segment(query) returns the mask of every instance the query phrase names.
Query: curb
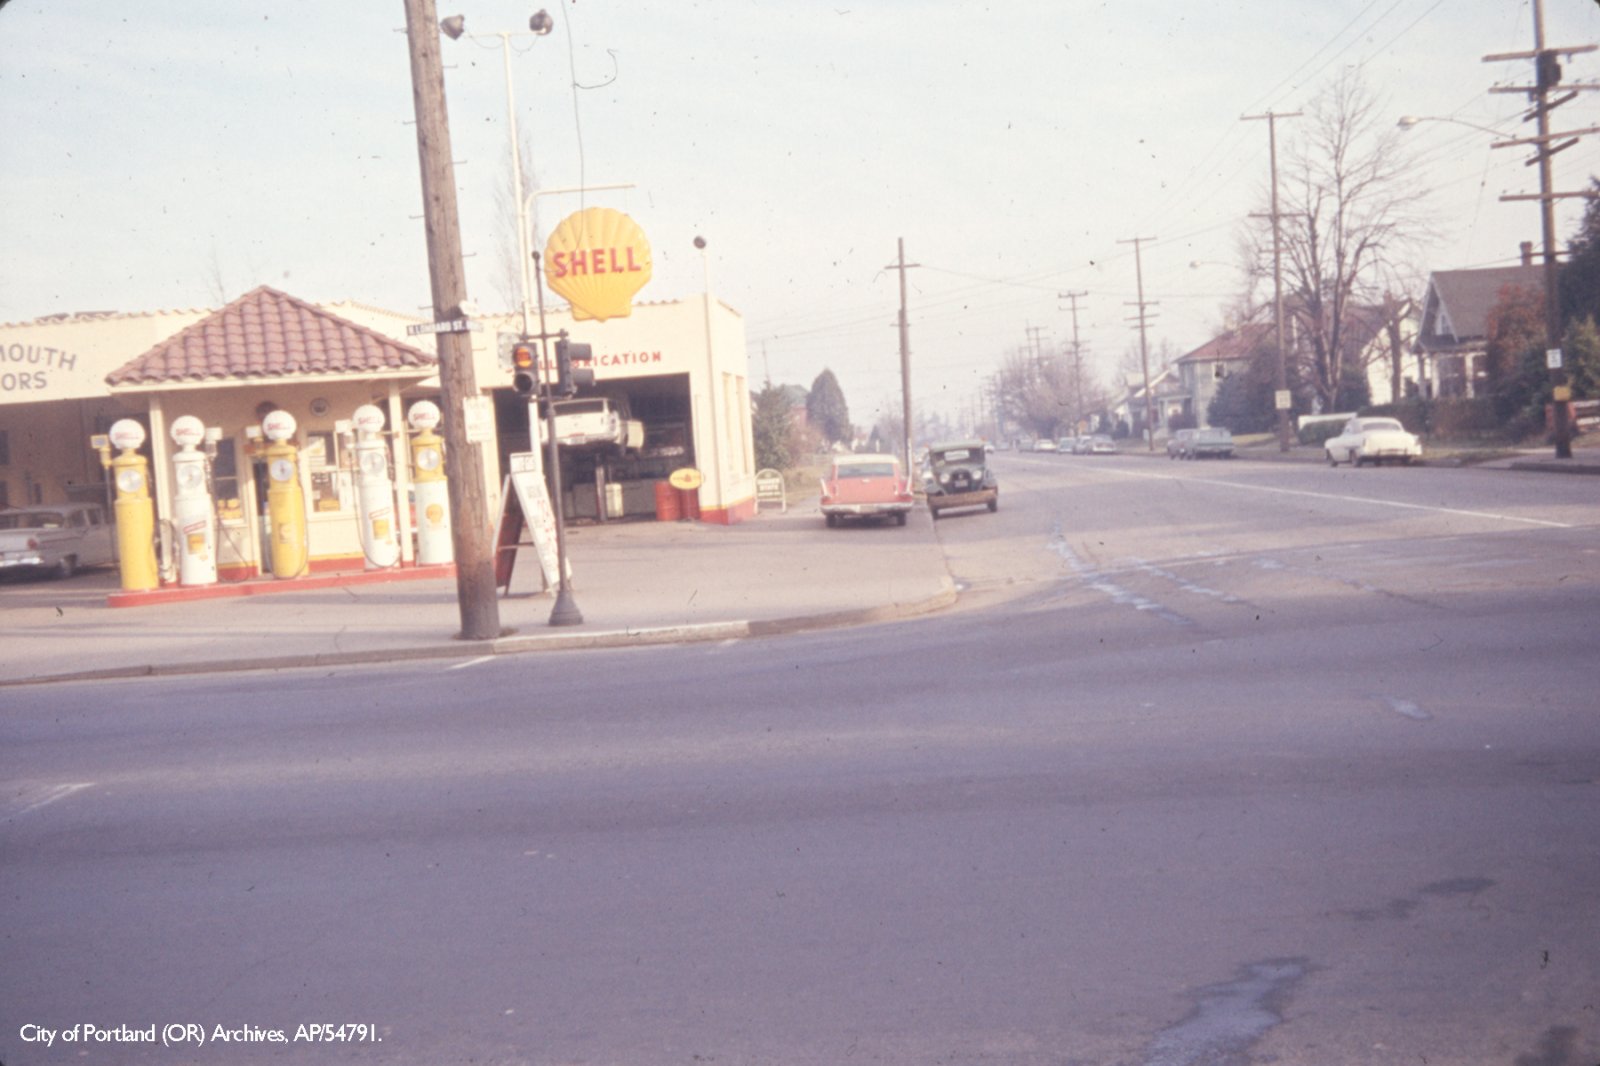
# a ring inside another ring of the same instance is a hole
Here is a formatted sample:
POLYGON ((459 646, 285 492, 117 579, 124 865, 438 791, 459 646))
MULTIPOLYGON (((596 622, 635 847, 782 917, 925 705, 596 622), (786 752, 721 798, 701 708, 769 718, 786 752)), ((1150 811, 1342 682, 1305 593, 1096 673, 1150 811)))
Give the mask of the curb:
POLYGON ((960 596, 951 578, 943 576, 939 593, 920 601, 760 621, 732 621, 687 625, 554 633, 543 635, 510 635, 492 639, 347 652, 138 665, 0 680, 0 688, 47 684, 359 665, 405 660, 485 657, 540 652, 697 643, 779 635, 884 622, 931 614, 955 604, 960 596))

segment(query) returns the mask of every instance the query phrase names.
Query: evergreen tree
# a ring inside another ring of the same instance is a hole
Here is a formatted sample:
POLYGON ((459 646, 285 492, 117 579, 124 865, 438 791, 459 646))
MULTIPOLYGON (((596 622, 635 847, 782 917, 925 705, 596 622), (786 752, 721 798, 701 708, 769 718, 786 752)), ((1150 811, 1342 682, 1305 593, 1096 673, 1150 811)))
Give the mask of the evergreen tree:
POLYGON ((828 443, 849 442, 853 437, 846 400, 836 378, 830 369, 824 369, 813 382, 806 401, 806 410, 809 423, 822 434, 828 443))
MULTIPOLYGON (((1577 233, 1569 242, 1569 258, 1560 269, 1558 287, 1563 323, 1587 317, 1600 316, 1600 199, 1590 199, 1587 205, 1577 233)), ((1592 182, 1592 189, 1600 192, 1600 178, 1592 182)))
POLYGON ((769 385, 753 395, 752 440, 757 467, 775 469, 781 471, 791 468, 795 457, 791 443, 793 424, 793 408, 789 397, 782 388, 769 385))
POLYGON ((1600 399, 1600 331, 1593 316, 1586 315, 1568 324, 1563 341, 1563 351, 1569 379, 1575 398, 1586 399, 1600 399))

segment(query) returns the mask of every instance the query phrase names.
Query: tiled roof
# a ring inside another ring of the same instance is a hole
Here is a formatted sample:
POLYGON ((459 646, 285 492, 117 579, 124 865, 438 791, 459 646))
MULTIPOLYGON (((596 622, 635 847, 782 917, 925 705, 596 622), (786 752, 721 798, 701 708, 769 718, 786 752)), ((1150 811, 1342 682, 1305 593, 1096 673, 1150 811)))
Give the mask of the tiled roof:
POLYGON ((359 375, 413 369, 426 375, 437 367, 436 357, 399 342, 264 285, 164 341, 106 376, 111 386, 191 383, 305 375, 359 375))

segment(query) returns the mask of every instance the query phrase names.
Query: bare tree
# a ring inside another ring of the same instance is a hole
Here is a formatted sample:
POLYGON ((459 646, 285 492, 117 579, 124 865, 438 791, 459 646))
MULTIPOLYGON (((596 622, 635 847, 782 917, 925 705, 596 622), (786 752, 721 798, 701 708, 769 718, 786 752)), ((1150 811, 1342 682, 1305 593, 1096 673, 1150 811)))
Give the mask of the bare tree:
MULTIPOLYGON (((1281 185, 1281 226, 1287 314, 1294 328, 1291 356, 1303 362, 1303 377, 1325 405, 1334 406, 1346 374, 1363 369, 1370 332, 1355 328, 1357 308, 1384 307, 1384 294, 1399 291, 1414 271, 1409 268, 1433 234, 1434 225, 1424 205, 1429 191, 1417 181, 1417 169, 1382 101, 1369 92, 1355 71, 1346 70, 1312 102, 1290 151, 1281 185)), ((1271 217, 1255 216, 1247 235, 1259 278, 1272 278, 1271 217)))
POLYGON ((1017 349, 1003 359, 995 377, 996 403, 1002 416, 1036 437, 1055 437, 1083 415, 1081 391, 1087 392, 1089 384, 1080 370, 1072 366, 1068 358, 1017 349))

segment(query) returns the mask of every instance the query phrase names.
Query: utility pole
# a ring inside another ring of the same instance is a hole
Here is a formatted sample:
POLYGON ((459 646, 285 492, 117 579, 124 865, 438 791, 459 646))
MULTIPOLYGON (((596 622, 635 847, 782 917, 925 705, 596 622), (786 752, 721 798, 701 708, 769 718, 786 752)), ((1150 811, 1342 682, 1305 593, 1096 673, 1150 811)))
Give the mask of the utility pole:
MULTIPOLYGON (((478 442, 469 439, 466 427, 466 404, 479 402, 469 332, 436 333, 452 526, 462 640, 489 640, 501 635, 494 571, 494 544, 485 496, 483 461, 478 442)), ((434 0, 405 0, 405 5, 434 319, 465 319, 466 290, 435 5, 434 0)))
POLYGON ((1042 327, 1026 326, 1025 331, 1029 339, 1028 346, 1032 356, 1032 361, 1036 374, 1042 377, 1043 365, 1043 353, 1040 338, 1042 327))
POLYGON ((900 303, 898 319, 899 344, 902 378, 904 433, 904 460, 907 477, 911 476, 913 452, 912 443, 913 436, 910 367, 909 328, 907 313, 907 288, 906 271, 921 265, 905 263, 904 238, 898 238, 898 262, 885 268, 899 270, 899 287, 900 303))
POLYGON ((1079 427, 1083 419, 1082 354, 1079 336, 1078 299, 1088 295, 1088 291, 1059 293, 1057 298, 1070 300, 1072 322, 1072 361, 1074 380, 1074 435, 1081 431, 1079 427))
POLYGON ((1155 237, 1136 237, 1116 242, 1124 244, 1133 244, 1135 253, 1138 301, 1125 305, 1138 307, 1138 314, 1126 321, 1137 321, 1140 340, 1141 360, 1144 385, 1147 450, 1154 451, 1154 416, 1152 412, 1153 400, 1148 359, 1147 328, 1148 315, 1146 306, 1158 306, 1157 302, 1145 301, 1142 280, 1141 242, 1156 241, 1155 237))
POLYGON ((1243 116, 1242 120, 1267 120, 1269 131, 1270 174, 1271 187, 1270 194, 1273 245, 1274 310, 1277 356, 1275 387, 1275 402, 1280 452, 1287 452, 1290 448, 1290 427, 1289 418, 1292 401, 1288 387, 1282 288, 1280 220, 1282 216, 1279 209, 1276 143, 1276 119, 1298 117, 1303 113, 1275 113, 1270 110, 1264 114, 1243 116))
POLYGON ((1535 84, 1531 87, 1491 87, 1491 92, 1526 93, 1533 106, 1525 119, 1536 120, 1537 135, 1533 138, 1513 139, 1491 145, 1495 148, 1535 144, 1534 160, 1539 166, 1540 192, 1536 195, 1501 195, 1501 201, 1539 200, 1541 209, 1547 364, 1550 370, 1553 389, 1555 452, 1556 458, 1572 458, 1569 410, 1571 390, 1561 350, 1562 328, 1558 287, 1559 273, 1555 235, 1554 203, 1557 198, 1594 196, 1589 192, 1553 192, 1551 160, 1555 153, 1575 145, 1582 134, 1596 132, 1596 127, 1552 134, 1548 123, 1551 111, 1575 98, 1579 90, 1600 88, 1593 85, 1572 85, 1556 100, 1549 97, 1562 78, 1561 57, 1595 51, 1597 45, 1551 48, 1545 46, 1542 0, 1533 0, 1535 50, 1527 52, 1496 54, 1483 57, 1484 62, 1533 59, 1535 63, 1535 84))

